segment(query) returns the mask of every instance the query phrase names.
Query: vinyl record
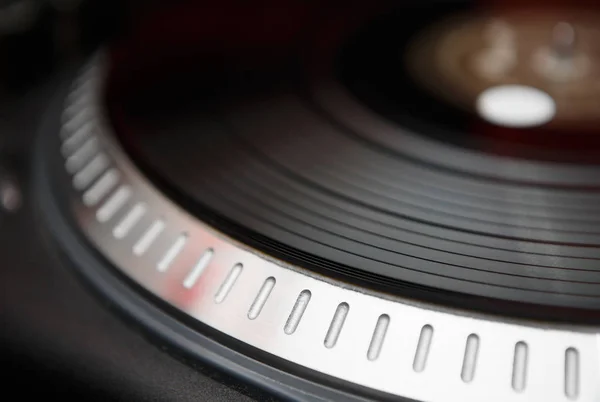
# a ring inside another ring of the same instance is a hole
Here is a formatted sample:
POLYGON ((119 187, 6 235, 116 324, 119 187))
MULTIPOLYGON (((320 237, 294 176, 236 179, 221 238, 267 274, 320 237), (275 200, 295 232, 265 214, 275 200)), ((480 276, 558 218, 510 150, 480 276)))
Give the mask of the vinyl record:
POLYGON ((598 189, 600 144, 598 128, 600 33, 600 15, 586 8, 570 10, 567 24, 563 14, 547 9, 534 13, 522 8, 482 8, 466 2, 418 3, 401 6, 375 1, 353 7, 313 6, 302 2, 229 13, 228 5, 199 9, 204 20, 187 23, 176 5, 112 47, 110 81, 105 99, 119 140, 141 169, 174 200, 223 232, 283 259, 344 280, 396 294, 503 312, 551 315, 561 318, 593 317, 600 304, 600 196, 598 189), (532 100, 511 111, 514 90, 532 100))

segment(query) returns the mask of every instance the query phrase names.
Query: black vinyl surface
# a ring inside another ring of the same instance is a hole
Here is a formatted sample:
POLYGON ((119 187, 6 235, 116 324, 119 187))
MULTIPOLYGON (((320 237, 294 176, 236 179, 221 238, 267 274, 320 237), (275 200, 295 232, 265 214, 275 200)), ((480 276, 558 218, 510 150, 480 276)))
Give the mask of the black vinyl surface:
MULTIPOLYGON (((567 319, 597 320, 600 303, 600 217, 599 168, 593 163, 578 164, 493 154, 478 146, 478 133, 463 134, 460 141, 448 141, 412 126, 409 130, 375 105, 392 99, 373 100, 359 88, 377 89, 376 71, 371 56, 362 60, 368 67, 352 69, 364 48, 378 53, 363 43, 354 47, 351 34, 365 21, 388 7, 373 1, 368 7, 312 7, 300 2, 249 13, 219 21, 228 3, 222 8, 172 9, 173 16, 185 11, 224 23, 188 26, 168 26, 169 16, 148 24, 150 33, 160 27, 161 43, 150 50, 144 46, 149 37, 138 32, 114 46, 112 79, 106 100, 117 135, 141 168, 174 199, 228 233, 293 262, 394 293, 513 314, 527 314, 567 319), (340 107, 333 113, 320 102, 334 81, 368 112, 369 119, 340 107), (368 126, 374 115, 396 128, 397 136, 383 137, 378 125, 368 126), (344 46, 329 46, 337 34, 344 46)), ((432 110, 431 119, 417 126, 458 130, 436 121, 432 110)), ((372 44, 398 51, 395 38, 388 35, 389 42, 372 44)), ((396 15, 410 20, 411 6, 405 5, 396 15)), ((396 93, 402 90, 402 81, 394 83, 396 93)), ((409 115, 414 120, 428 118, 424 116, 409 115)), ((471 116, 474 127, 483 127, 471 116)))

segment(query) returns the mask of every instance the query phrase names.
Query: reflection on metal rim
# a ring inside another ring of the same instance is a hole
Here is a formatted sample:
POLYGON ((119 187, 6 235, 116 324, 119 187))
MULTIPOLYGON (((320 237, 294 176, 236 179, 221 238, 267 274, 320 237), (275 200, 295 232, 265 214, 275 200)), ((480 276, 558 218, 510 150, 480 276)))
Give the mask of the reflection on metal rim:
POLYGON ((440 309, 351 287, 270 258, 223 235, 184 211, 161 194, 142 176, 120 148, 104 118, 100 101, 103 74, 102 61, 99 57, 89 65, 75 82, 64 109, 62 136, 65 163, 73 180, 73 211, 80 228, 92 244, 123 273, 160 298, 195 319, 245 343, 297 364, 346 381, 391 394, 426 401, 458 400, 463 401, 594 401, 600 399, 600 367, 599 338, 596 330, 534 325, 440 309), (77 152, 88 145, 93 137, 93 151, 77 152))

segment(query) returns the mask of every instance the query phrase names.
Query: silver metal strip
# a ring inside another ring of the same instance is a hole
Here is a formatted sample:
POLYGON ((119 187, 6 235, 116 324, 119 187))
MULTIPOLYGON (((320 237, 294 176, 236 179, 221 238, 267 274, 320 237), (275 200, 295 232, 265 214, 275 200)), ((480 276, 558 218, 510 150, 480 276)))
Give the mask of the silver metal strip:
MULTIPOLYGON (((84 234, 120 270, 142 286, 188 315, 232 337, 279 357, 330 376, 391 394, 426 401, 498 402, 523 401, 561 402, 572 401, 600 401, 600 338, 598 328, 574 327, 509 320, 430 305, 352 287, 267 256, 227 237, 190 215, 161 194, 140 173, 120 148, 103 116, 99 97, 103 72, 101 60, 95 60, 76 83, 65 107, 68 112, 89 106, 90 113, 77 112, 95 125, 90 135, 96 136, 102 153, 109 156, 110 167, 118 170, 122 188, 128 189, 128 205, 145 205, 142 230, 158 220, 164 223, 160 235, 152 240, 152 247, 144 253, 131 252, 146 233, 133 231, 119 239, 111 235, 115 224, 110 218, 116 211, 106 212, 107 205, 86 205, 82 200, 83 190, 73 188, 74 213, 84 234), (206 250, 211 250, 210 260, 188 281, 206 250)), ((73 125, 62 129, 65 140, 74 133, 63 132, 77 128, 73 125)), ((89 123, 79 119, 77 127, 89 123)))

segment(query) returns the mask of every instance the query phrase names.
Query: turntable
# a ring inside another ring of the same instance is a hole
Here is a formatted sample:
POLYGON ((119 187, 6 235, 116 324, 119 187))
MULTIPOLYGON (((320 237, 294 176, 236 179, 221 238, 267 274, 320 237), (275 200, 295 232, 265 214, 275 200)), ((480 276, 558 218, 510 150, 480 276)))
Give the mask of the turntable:
POLYGON ((536 401, 594 401, 600 399, 600 261, 599 124, 600 88, 600 11, 593 3, 551 7, 533 2, 474 4, 463 2, 359 2, 348 4, 267 1, 263 8, 226 1, 216 5, 178 1, 147 13, 128 30, 102 47, 63 82, 41 124, 32 153, 32 195, 52 248, 60 250, 61 260, 101 300, 110 303, 145 334, 188 362, 198 362, 280 398, 297 400, 536 401))

